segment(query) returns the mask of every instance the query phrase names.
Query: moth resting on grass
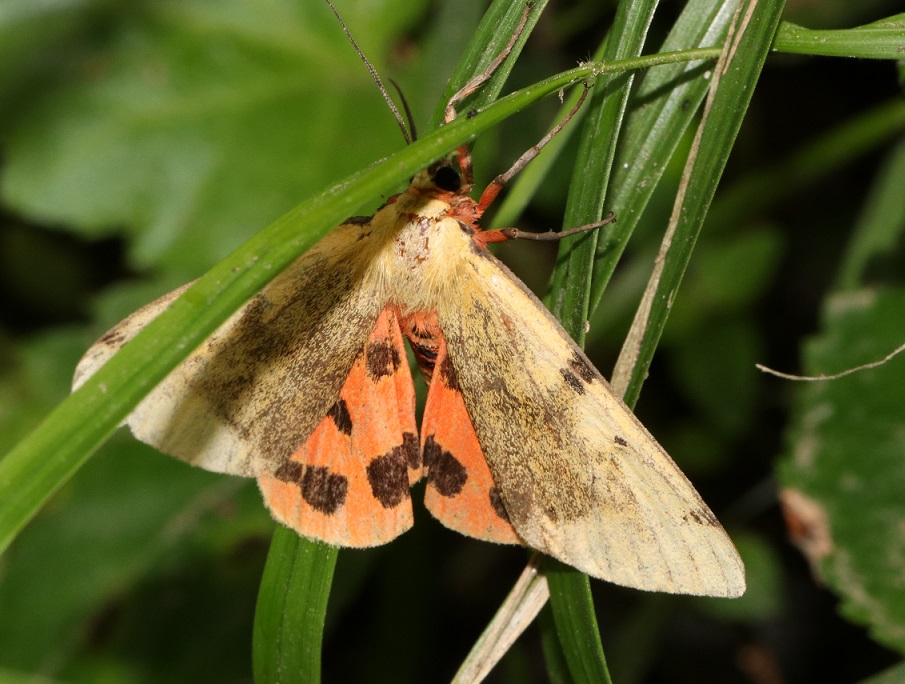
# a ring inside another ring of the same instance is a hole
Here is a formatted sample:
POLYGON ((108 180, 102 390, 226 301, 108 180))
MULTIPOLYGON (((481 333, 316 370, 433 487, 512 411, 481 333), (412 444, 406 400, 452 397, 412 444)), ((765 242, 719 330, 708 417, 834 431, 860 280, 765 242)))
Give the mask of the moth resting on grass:
MULTIPOLYGON (((386 543, 413 526, 410 485, 426 476, 425 507, 447 527, 481 540, 528 545, 596 577, 639 589, 733 597, 744 592, 744 568, 731 540, 680 470, 614 392, 550 313, 487 249, 487 243, 509 238, 512 233, 480 230, 479 219, 505 180, 492 184, 478 201, 472 200, 471 155, 462 147, 456 164, 444 159, 418 174, 404 192, 389 199, 373 216, 351 218, 331 232, 239 310, 141 402, 126 421, 137 438, 170 455, 208 470, 256 478, 273 517, 302 535, 338 546, 365 547, 386 543), (429 388, 420 434, 415 417, 415 394, 402 338, 408 338, 429 388)), ((142 308, 111 330, 90 348, 78 366, 74 383, 77 388, 142 328, 183 292, 183 287, 142 308)))

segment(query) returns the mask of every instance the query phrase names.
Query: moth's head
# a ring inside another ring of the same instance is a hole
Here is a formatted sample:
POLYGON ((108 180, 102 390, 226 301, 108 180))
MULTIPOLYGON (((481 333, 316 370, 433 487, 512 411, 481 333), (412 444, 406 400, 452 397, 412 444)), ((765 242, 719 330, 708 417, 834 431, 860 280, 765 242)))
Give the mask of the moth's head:
POLYGON ((471 188, 463 184, 461 174, 456 164, 451 160, 445 159, 433 164, 419 173, 412 181, 412 185, 421 190, 446 192, 456 194, 466 194, 471 188))

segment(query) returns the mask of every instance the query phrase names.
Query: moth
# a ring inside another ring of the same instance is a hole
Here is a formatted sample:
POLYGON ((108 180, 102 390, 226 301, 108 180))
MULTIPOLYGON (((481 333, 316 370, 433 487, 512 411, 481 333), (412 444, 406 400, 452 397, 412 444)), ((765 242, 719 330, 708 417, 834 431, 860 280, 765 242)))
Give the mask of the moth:
MULTIPOLYGON (((533 547, 597 578, 645 590, 734 597, 744 592, 744 568, 731 540, 687 479, 534 294, 487 250, 488 243, 514 237, 511 231, 482 231, 478 221, 506 179, 504 173, 476 202, 472 197, 471 157, 463 146, 456 162, 442 159, 417 175, 406 190, 390 199, 371 217, 352 217, 332 231, 240 309, 142 401, 126 421, 137 438, 170 455, 207 470, 255 478, 274 518, 306 537, 343 547, 367 547, 386 543, 413 526, 410 485, 426 477, 425 506, 444 526, 480 540, 533 547), (407 338, 429 387, 421 427, 416 424, 415 393, 403 340, 407 338)), ((185 290, 185 286, 136 311, 97 341, 78 364, 73 385, 78 387, 185 290)), ((457 94, 458 100, 479 86, 487 71, 457 94)), ((446 121, 456 115, 451 102, 446 121)))

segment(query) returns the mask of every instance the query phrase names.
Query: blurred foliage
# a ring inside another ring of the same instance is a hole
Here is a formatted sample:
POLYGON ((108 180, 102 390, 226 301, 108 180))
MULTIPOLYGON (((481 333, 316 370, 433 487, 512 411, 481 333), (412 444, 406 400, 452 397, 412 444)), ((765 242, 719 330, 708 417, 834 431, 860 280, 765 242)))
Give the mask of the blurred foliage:
MULTIPOLYGON (((614 681, 857 681, 895 664, 905 628, 902 587, 903 463, 902 360, 837 381, 804 387, 760 375, 754 362, 795 372, 800 340, 813 335, 801 373, 831 373, 881 357, 902 342, 902 213, 885 188, 905 185, 905 171, 892 150, 905 125, 898 74, 890 62, 775 54, 766 66, 639 403, 639 416, 682 466, 735 538, 748 568, 749 592, 736 602, 648 595, 594 581, 601 628, 614 681), (825 509, 836 553, 818 558, 815 576, 786 538, 773 478, 773 462, 783 453, 782 485, 804 491, 825 509), (863 136, 839 135, 861 121, 863 136), (782 436, 794 402, 793 430, 782 436)), ((76 360, 93 339, 136 306, 200 273, 259 228, 324 186, 400 147, 401 136, 328 9, 316 2, 74 0, 66 3, 0 0, 0 444, 5 452, 66 394, 76 360)), ((0 682, 35 673, 54 681, 250 681, 251 616, 272 526, 252 484, 197 471, 163 457, 122 434, 88 464, 0 559, 0 682)), ((385 548, 340 553, 328 614, 324 680, 413 682, 449 678, 522 569, 524 551, 477 543, 449 533, 418 508, 416 528, 385 548)), ((382 75, 399 81, 419 122, 426 121, 484 7, 478 2, 348 1, 339 6, 345 20, 382 75)), ((591 323, 588 354, 607 371, 640 296, 670 210, 682 162, 661 160, 668 168, 591 323)), ((588 57, 608 26, 614 4, 577 0, 548 7, 511 79, 513 86, 534 82, 588 57)), ((500 172, 542 135, 558 105, 547 101, 478 140, 475 153, 479 183, 500 172)), ((785 18, 807 28, 842 29, 881 19, 900 9, 893 0, 789 2, 785 18)), ((568 174, 554 169, 518 223, 521 228, 545 230, 561 221, 568 174)), ((493 681, 544 681, 538 633, 530 630, 494 672, 493 681)), ((501 249, 507 262, 540 292, 554 255, 537 245, 518 244, 501 249)), ((681 2, 663 2, 648 43, 657 46, 681 8, 681 2)))
MULTIPOLYGON (((808 558, 814 572, 842 595, 842 612, 852 620, 867 625, 875 639, 901 652, 905 650, 905 496, 903 401, 905 394, 905 357, 897 356, 878 366, 797 388, 789 452, 781 463, 782 500, 793 536, 808 558)), ((893 148, 880 168, 840 268, 834 292, 824 301, 820 333, 809 340, 805 348, 805 369, 810 375, 839 373, 855 367, 878 362, 903 345, 902 334, 905 317, 905 195, 901 192, 905 173, 905 139, 893 148)))

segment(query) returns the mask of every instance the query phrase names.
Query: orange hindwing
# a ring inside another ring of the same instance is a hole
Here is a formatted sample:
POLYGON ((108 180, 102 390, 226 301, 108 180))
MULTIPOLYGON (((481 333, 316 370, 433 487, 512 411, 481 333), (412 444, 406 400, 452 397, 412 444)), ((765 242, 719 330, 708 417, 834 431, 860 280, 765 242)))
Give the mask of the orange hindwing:
POLYGON ((305 443, 270 476, 258 477, 258 483, 266 502, 276 519, 305 536, 342 546, 365 547, 386 543, 411 527, 413 522, 409 485, 420 477, 420 455, 415 418, 415 395, 397 316, 393 307, 386 307, 379 316, 362 352, 357 356, 336 402, 305 443))
POLYGON ((522 543, 510 523, 501 497, 481 448, 461 391, 453 364, 447 353, 446 343, 438 324, 436 312, 424 315, 416 314, 403 318, 403 328, 415 351, 425 375, 430 382, 421 429, 424 472, 427 478, 425 505, 435 518, 452 530, 478 539, 500 543, 522 543))

